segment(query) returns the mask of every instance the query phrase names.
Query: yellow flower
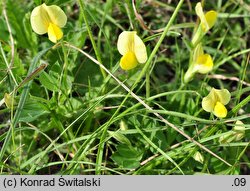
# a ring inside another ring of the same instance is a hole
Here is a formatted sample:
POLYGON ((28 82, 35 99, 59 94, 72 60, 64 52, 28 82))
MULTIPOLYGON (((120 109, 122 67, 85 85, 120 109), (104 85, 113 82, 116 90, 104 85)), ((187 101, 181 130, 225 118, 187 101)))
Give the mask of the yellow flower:
POLYGON ((199 151, 196 151, 194 155, 193 156, 194 160, 195 160, 201 163, 202 165, 204 161, 204 158, 199 151))
POLYGON ((235 137, 235 140, 238 141, 244 138, 245 134, 245 127, 243 122, 239 120, 237 120, 234 127, 233 128, 234 133, 235 137))
POLYGON ((213 62, 212 57, 208 54, 204 54, 203 49, 201 43, 200 43, 195 47, 193 55, 193 60, 187 72, 185 73, 184 78, 184 83, 186 83, 190 81, 193 77, 195 73, 205 74, 209 72, 213 69, 213 62))
POLYGON ((235 125, 232 130, 227 133, 229 134, 224 135, 219 138, 219 142, 222 143, 229 143, 233 141, 239 141, 245 137, 245 127, 243 122, 239 120, 237 120, 235 124, 235 125))
POLYGON ((204 97, 202 101, 202 107, 205 111, 210 112, 211 112, 216 116, 220 118, 223 118, 227 116, 227 110, 225 106, 227 104, 228 104, 231 98, 231 96, 230 92, 226 89, 219 90, 214 88, 212 88, 212 89, 208 95, 209 96, 204 97))
POLYGON ((8 107, 6 108, 11 108, 14 104, 15 106, 15 100, 11 99, 14 98, 10 95, 12 94, 5 93, 4 95, 4 99, 5 105, 8 107))
POLYGON ((147 56, 146 47, 142 40, 140 38, 136 33, 135 31, 125 31, 121 33, 118 38, 117 47, 120 54, 123 55, 120 61, 120 65, 123 70, 129 70, 134 68, 140 63, 145 63, 147 60, 147 56))
POLYGON ((31 14, 31 18, 30 19, 32 28, 37 34, 41 35, 47 33, 48 33, 49 40, 55 43, 62 38, 63 34, 61 28, 64 27, 67 21, 67 18, 65 14, 61 8, 55 5, 47 6, 44 2, 43 4, 34 8, 31 14))
POLYGON ((200 19, 200 23, 196 32, 194 36, 193 35, 192 43, 194 46, 198 43, 199 43, 202 38, 208 31, 209 30, 213 27, 217 19, 217 12, 213 10, 209 11, 208 12, 204 14, 201 3, 197 3, 195 9, 196 13, 200 19))
POLYGON ((201 43, 197 45, 196 49, 200 49, 197 51, 195 49, 194 54, 194 71, 202 74, 205 74, 211 71, 213 67, 213 61, 210 55, 208 54, 204 54, 201 44, 201 43))
POLYGON ((217 12, 213 10, 209 11, 205 14, 204 14, 201 3, 199 1, 196 5, 195 9, 196 13, 200 19, 201 23, 201 26, 204 32, 206 32, 213 27, 216 21, 217 17, 217 12))

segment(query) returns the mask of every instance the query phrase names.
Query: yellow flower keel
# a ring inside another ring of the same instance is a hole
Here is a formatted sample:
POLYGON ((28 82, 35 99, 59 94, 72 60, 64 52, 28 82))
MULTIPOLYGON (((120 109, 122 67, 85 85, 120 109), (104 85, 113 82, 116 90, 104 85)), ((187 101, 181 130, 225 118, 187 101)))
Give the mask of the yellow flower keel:
POLYGON ((120 61, 120 65, 123 70, 129 70, 135 68, 138 64, 138 62, 135 55, 132 51, 127 52, 123 57, 122 57, 120 61))
POLYGON ((55 43, 62 38, 63 34, 62 30, 56 25, 52 23, 50 23, 48 29, 48 34, 49 40, 50 40, 55 43))
POLYGON ((227 116, 227 110, 225 106, 220 102, 216 102, 216 104, 214 108, 214 112, 213 110, 214 115, 220 118, 223 118, 227 116))
POLYGON ((202 74, 205 74, 209 72, 213 69, 213 61, 210 55, 208 54, 201 54, 203 55, 199 55, 195 64, 195 67, 197 71, 198 72, 202 74))

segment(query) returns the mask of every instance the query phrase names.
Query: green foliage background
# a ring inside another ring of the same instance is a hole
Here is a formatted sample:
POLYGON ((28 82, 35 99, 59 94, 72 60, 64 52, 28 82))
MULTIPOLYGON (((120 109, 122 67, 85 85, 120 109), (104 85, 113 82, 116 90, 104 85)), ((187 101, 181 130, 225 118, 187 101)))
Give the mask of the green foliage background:
MULTIPOLYGON (((3 0, 0 9, 0 99, 4 98, 4 93, 9 93, 42 63, 48 63, 47 68, 38 76, 16 92, 13 98, 15 102, 11 108, 2 105, 0 109, 0 170, 1 174, 249 174, 250 163, 249 158, 250 123, 249 116, 250 84, 249 61, 250 1, 230 0, 204 1, 204 10, 216 10, 219 14, 217 23, 203 39, 204 50, 212 56, 215 64, 213 71, 207 75, 196 75, 192 81, 184 87, 182 83, 183 75, 188 68, 190 39, 197 19, 194 8, 198 1, 184 1, 167 34, 153 58, 146 73, 133 89, 134 94, 145 101, 154 111, 149 110, 130 94, 107 73, 103 75, 98 65, 80 52, 66 45, 70 44, 79 48, 103 64, 109 71, 129 88, 138 80, 145 65, 141 65, 132 71, 126 72, 119 68, 120 55, 116 47, 118 35, 125 30, 135 30, 144 41, 150 56, 163 32, 152 33, 141 25, 135 15, 131 0, 81 1, 84 6, 82 10, 78 0, 33 0, 3 0), (55 46, 48 40, 47 35, 39 36, 32 31, 30 23, 30 12, 43 2, 60 6, 66 13, 68 21, 63 30, 64 36, 61 42, 55 46), (232 93, 232 98, 227 108, 229 112, 227 118, 220 120, 201 109, 201 101, 208 93, 211 87, 228 89, 232 93), (242 120, 246 128, 243 140, 222 143, 218 141, 221 136, 229 135, 236 120, 242 120), (158 113, 186 134, 229 163, 231 167, 180 134, 152 113, 158 113), (193 158, 198 153, 203 157, 205 161, 198 161, 193 158), (12 76, 7 67, 13 61, 12 76), (8 21, 4 15, 6 9, 8 21), (11 28, 11 34, 8 28, 8 22, 11 28), (96 45, 90 40, 91 35, 96 45), (12 45, 11 35, 14 41, 12 45)), ((136 8, 147 26, 154 30, 166 27, 179 1, 175 0, 145 1, 136 1, 136 8)))

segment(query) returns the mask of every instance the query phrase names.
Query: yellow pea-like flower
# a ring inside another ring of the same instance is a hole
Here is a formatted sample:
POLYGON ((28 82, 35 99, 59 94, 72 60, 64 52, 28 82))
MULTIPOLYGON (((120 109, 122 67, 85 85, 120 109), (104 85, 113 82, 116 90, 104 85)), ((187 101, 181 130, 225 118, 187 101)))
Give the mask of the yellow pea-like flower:
POLYGON ((184 83, 187 83, 192 80, 193 77, 197 72, 201 74, 206 74, 212 70, 213 68, 213 61, 212 57, 208 54, 204 54, 204 52, 201 43, 199 43, 195 48, 193 54, 192 60, 193 60, 187 72, 185 73, 184 78, 184 83))
POLYGON ((145 63, 147 60, 147 56, 146 47, 142 40, 141 39, 136 33, 135 31, 124 31, 119 35, 117 45, 118 50, 122 57, 120 61, 120 65, 123 70, 129 70, 134 68, 140 63, 145 63))
POLYGON ((238 141, 244 138, 245 134, 245 127, 243 122, 239 120, 237 120, 235 124, 235 125, 232 130, 234 131, 235 139, 237 141, 238 141))
POLYGON ((222 143, 229 143, 235 141, 239 141, 245 137, 245 127, 243 122, 239 120, 237 120, 234 127, 233 127, 231 131, 228 132, 228 134, 224 135, 219 138, 219 142, 222 143))
POLYGON ((216 11, 212 10, 209 11, 204 14, 202 6, 200 2, 199 2, 196 4, 195 11, 200 20, 200 23, 197 30, 192 39, 192 44, 195 45, 200 42, 200 41, 205 34, 213 27, 217 19, 217 17, 218 13, 216 11))
POLYGON ((198 73, 205 74, 211 71, 213 67, 213 61, 210 55, 208 54, 202 54, 204 55, 200 55, 197 59, 194 65, 194 70, 198 72, 198 73))
POLYGON ((227 110, 225 106, 226 105, 228 104, 231 98, 231 96, 230 92, 226 89, 219 90, 214 88, 213 87, 209 94, 205 97, 203 98, 202 103, 202 107, 205 111, 210 112, 211 112, 216 116, 220 118, 223 118, 227 116, 227 110))
POLYGON ((204 161, 204 158, 200 152, 198 151, 194 153, 196 154, 193 155, 194 160, 195 160, 201 163, 202 165, 204 161))
POLYGON ((34 32, 40 35, 47 33, 48 33, 49 40, 55 43, 62 38, 63 34, 61 28, 64 27, 67 21, 67 17, 61 8, 55 5, 47 6, 44 2, 43 4, 33 9, 30 19, 32 28, 34 32))
POLYGON ((7 108, 11 108, 13 104, 14 105, 15 104, 15 100, 13 100, 11 94, 5 93, 4 98, 5 106, 6 104, 7 108))
POLYGON ((194 64, 193 68, 194 72, 199 72, 197 73, 205 74, 209 72, 213 69, 213 62, 212 57, 208 54, 204 54, 203 49, 201 44, 202 43, 198 44, 194 51, 194 56, 193 61, 194 59, 194 64))
POLYGON ((202 28, 204 32, 206 32, 213 27, 216 21, 217 17, 217 12, 213 10, 209 11, 205 14, 204 14, 201 3, 199 1, 196 5, 195 9, 196 13, 200 19, 202 28))

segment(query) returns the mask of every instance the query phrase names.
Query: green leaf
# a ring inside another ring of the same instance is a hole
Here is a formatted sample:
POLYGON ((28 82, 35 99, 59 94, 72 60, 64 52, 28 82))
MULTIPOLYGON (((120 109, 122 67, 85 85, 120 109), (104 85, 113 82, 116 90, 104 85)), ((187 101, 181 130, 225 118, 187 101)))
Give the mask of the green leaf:
POLYGON ((58 79, 57 79, 54 77, 46 73, 47 72, 42 72, 40 75, 39 79, 42 85, 46 88, 51 91, 59 91, 58 86, 58 79))
POLYGON ((68 75, 66 76, 62 79, 62 86, 61 87, 62 91, 66 93, 67 95, 70 94, 72 87, 72 85, 73 77, 72 77, 68 75))
POLYGON ((136 168, 140 166, 140 162, 135 160, 129 159, 125 159, 122 155, 121 157, 118 153, 114 153, 111 158, 120 166, 124 168, 132 169, 136 168))
MULTIPOLYGON (((72 0, 47 0, 44 2, 48 5, 58 5, 58 6, 69 2, 70 1, 72 0)), ((40 0, 35 0, 38 1, 40 0)))
MULTIPOLYGON (((8 1, 7 2, 7 12, 9 21, 12 28, 13 37, 16 41, 17 43, 17 47, 26 48, 32 48, 32 43, 28 37, 27 38, 27 34, 25 30, 25 24, 27 20, 27 16, 26 18, 25 15, 28 11, 27 7, 22 7, 19 1, 10 0, 8 1)), ((29 28, 31 28, 30 25, 29 28)))
POLYGON ((24 107, 20 116, 19 121, 27 122, 31 122, 43 115, 47 114, 50 112, 48 111, 47 111, 46 107, 42 104, 41 103, 32 101, 33 102, 27 102, 24 107))
POLYGON ((123 167, 124 168, 135 168, 139 167, 140 164, 140 160, 142 159, 142 152, 139 151, 133 147, 129 145, 122 144, 117 146, 117 150, 111 157, 112 160, 118 164, 118 165, 123 167))
POLYGON ((34 3, 38 6, 42 4, 42 0, 34 0, 34 3))
POLYGON ((0 18, 0 39, 2 39, 4 41, 8 41, 9 35, 8 34, 8 30, 6 24, 4 22, 3 18, 0 18))
POLYGON ((118 141, 123 144, 130 145, 131 145, 131 143, 129 139, 124 135, 122 133, 115 131, 117 132, 108 131, 109 135, 116 139, 118 141))
MULTIPOLYGON (((152 142, 154 142, 160 149, 165 150, 168 146, 166 135, 161 131, 156 131, 158 132, 154 131, 156 132, 152 132, 151 136, 152 142)), ((154 152, 155 149, 152 148, 154 152)))

